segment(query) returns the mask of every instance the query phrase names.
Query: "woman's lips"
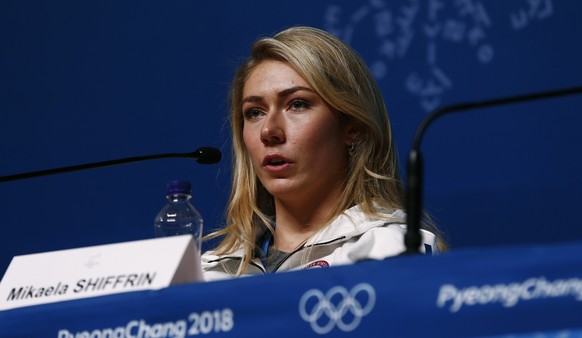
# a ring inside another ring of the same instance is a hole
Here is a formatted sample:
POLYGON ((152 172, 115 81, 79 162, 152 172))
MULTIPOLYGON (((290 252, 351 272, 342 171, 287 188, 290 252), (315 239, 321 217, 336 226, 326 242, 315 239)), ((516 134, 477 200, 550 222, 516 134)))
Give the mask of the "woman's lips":
POLYGON ((289 160, 282 156, 275 154, 271 154, 273 155, 268 155, 264 157, 262 164, 264 169, 269 172, 280 172, 285 170, 289 168, 292 164, 289 160))

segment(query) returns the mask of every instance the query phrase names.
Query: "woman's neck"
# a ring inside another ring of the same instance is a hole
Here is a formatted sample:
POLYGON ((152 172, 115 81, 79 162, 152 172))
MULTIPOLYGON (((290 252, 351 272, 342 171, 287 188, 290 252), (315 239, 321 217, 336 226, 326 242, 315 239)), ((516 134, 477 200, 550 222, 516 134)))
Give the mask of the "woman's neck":
POLYGON ((275 199, 276 222, 274 240, 275 248, 281 251, 288 252, 294 251, 306 242, 310 236, 320 229, 323 224, 327 221, 339 202, 337 197, 331 200, 315 202, 311 201, 308 203, 297 203, 293 204, 281 200, 275 199))

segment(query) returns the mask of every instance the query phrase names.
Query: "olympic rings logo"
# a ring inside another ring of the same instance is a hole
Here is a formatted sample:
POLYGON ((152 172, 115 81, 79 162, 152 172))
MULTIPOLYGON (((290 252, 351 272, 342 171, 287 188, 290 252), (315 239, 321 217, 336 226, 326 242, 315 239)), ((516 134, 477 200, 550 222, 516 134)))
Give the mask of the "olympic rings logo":
POLYGON ((313 330, 319 334, 328 334, 336 325, 341 331, 348 332, 355 330, 361 322, 362 318, 368 314, 373 310, 376 300, 376 294, 374 289, 370 284, 364 283, 360 283, 355 286, 349 291, 345 288, 341 286, 332 287, 324 296, 323 292, 317 289, 309 289, 301 298, 299 304, 299 313, 302 319, 310 323, 313 330))

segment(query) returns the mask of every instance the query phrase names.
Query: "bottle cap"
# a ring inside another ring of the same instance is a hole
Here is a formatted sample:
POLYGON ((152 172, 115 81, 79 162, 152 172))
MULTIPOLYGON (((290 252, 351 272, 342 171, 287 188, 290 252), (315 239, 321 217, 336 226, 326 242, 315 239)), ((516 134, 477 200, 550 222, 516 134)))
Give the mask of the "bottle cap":
POLYGON ((177 180, 175 181, 171 181, 167 183, 166 190, 167 195, 182 194, 186 194, 190 195, 191 193, 191 183, 187 181, 181 181, 177 180))

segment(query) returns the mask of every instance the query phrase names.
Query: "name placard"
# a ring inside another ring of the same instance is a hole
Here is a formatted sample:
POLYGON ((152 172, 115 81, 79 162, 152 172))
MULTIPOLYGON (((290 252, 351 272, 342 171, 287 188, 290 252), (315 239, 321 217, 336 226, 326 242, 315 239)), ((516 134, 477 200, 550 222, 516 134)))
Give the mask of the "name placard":
POLYGON ((18 256, 13 258, 0 284, 0 311, 20 307, 132 291, 163 288, 171 285, 199 281, 203 281, 200 263, 200 258, 196 251, 194 239, 190 235, 186 235, 112 244, 18 256))

